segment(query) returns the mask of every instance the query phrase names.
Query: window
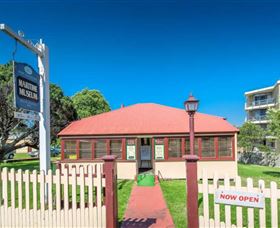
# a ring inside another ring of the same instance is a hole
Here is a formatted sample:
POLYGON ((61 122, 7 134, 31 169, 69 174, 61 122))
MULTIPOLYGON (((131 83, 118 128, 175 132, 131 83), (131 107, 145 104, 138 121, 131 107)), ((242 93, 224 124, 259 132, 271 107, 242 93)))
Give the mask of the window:
POLYGON ((115 140, 114 138, 114 140, 110 140, 110 154, 115 155, 119 156, 116 158, 118 159, 122 159, 122 140, 120 139, 115 140))
POLYGON ((233 137, 227 136, 222 136, 224 137, 219 137, 218 141, 219 157, 231 157, 232 155, 232 141, 233 137))
POLYGON ((81 139, 79 146, 80 152, 79 150, 79 155, 81 159, 91 159, 92 157, 92 143, 90 141, 82 140, 81 139))
POLYGON ((106 140, 104 139, 99 139, 101 140, 96 140, 95 145, 95 158, 101 158, 107 154, 107 147, 106 140))
POLYGON ((173 158, 181 158, 182 154, 181 156, 181 139, 169 139, 168 142, 168 157, 173 158))
POLYGON ((134 139, 127 139, 126 142, 126 159, 129 160, 135 160, 136 158, 136 140, 134 139))
POLYGON ((164 138, 156 138, 155 140, 155 144, 160 145, 164 144, 164 138))
MULTIPOLYGON (((189 138, 190 137, 186 138, 185 143, 185 152, 186 154, 190 154, 190 143, 189 138)), ((198 155, 198 139, 196 136, 195 141, 195 154, 198 155)))
POLYGON ((64 144, 64 158, 67 159, 77 159, 76 152, 76 141, 65 141, 64 144))
POLYGON ((164 139, 162 138, 156 138, 154 142, 155 142, 154 148, 155 158, 155 159, 159 159, 163 160, 164 158, 164 150, 165 152, 164 143, 164 139))
POLYGON ((201 137, 202 141, 201 156, 203 157, 213 157, 217 156, 215 154, 215 148, 214 137, 202 137, 202 139, 201 137))

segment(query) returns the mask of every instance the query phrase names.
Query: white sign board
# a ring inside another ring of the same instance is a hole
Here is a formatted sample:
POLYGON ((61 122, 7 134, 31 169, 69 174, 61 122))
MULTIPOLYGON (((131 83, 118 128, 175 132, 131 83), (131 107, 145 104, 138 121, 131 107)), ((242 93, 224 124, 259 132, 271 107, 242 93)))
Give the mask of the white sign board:
POLYGON ((264 205, 265 200, 264 195, 263 193, 259 193, 245 192, 233 190, 223 190, 219 189, 215 191, 215 203, 220 204, 234 205, 247 207, 260 208, 264 208, 265 203, 264 205))
POLYGON ((134 145, 127 145, 126 152, 127 150, 127 160, 135 160, 136 158, 135 154, 136 156, 136 146, 134 145))
POLYGON ((164 159, 164 145, 155 145, 155 159, 164 159))
POLYGON ((18 112, 14 112, 14 117, 20 119, 31 120, 40 121, 40 116, 35 114, 22 113, 18 112))

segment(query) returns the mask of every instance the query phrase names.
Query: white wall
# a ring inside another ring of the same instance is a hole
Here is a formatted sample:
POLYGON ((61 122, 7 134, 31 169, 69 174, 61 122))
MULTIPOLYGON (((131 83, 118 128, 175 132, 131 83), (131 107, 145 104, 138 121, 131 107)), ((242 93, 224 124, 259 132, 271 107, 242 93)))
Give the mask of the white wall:
POLYGON ((117 162, 117 173, 118 179, 127 179, 134 180, 137 174, 137 166, 136 162, 117 162))
MULTIPOLYGON (((237 175, 237 165, 236 161, 199 161, 198 164, 198 178, 202 178, 202 171, 204 168, 207 172, 207 176, 212 179, 214 172, 222 173, 226 173, 228 174, 230 178, 235 178, 237 175)), ((176 161, 172 162, 168 161, 170 162, 155 162, 155 174, 160 176, 159 177, 161 178, 172 179, 182 179, 186 178, 186 172, 185 161, 176 161)))

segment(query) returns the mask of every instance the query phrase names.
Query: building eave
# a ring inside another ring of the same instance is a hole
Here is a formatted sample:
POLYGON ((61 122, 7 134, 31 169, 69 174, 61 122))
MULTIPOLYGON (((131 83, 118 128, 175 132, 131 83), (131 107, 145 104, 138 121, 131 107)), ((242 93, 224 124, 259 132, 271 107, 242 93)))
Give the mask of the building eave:
POLYGON ((280 85, 280 80, 278 80, 275 84, 275 85, 259 89, 249 91, 245 92, 245 96, 256 94, 260 93, 271 92, 279 83, 280 85))

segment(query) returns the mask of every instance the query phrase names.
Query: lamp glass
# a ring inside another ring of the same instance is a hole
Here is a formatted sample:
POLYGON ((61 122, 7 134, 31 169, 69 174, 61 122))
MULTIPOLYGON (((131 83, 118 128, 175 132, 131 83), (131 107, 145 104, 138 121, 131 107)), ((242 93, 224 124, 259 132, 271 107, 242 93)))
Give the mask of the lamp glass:
POLYGON ((187 112, 196 112, 198 108, 198 102, 200 101, 196 100, 193 96, 189 96, 191 97, 185 102, 185 108, 187 112))

